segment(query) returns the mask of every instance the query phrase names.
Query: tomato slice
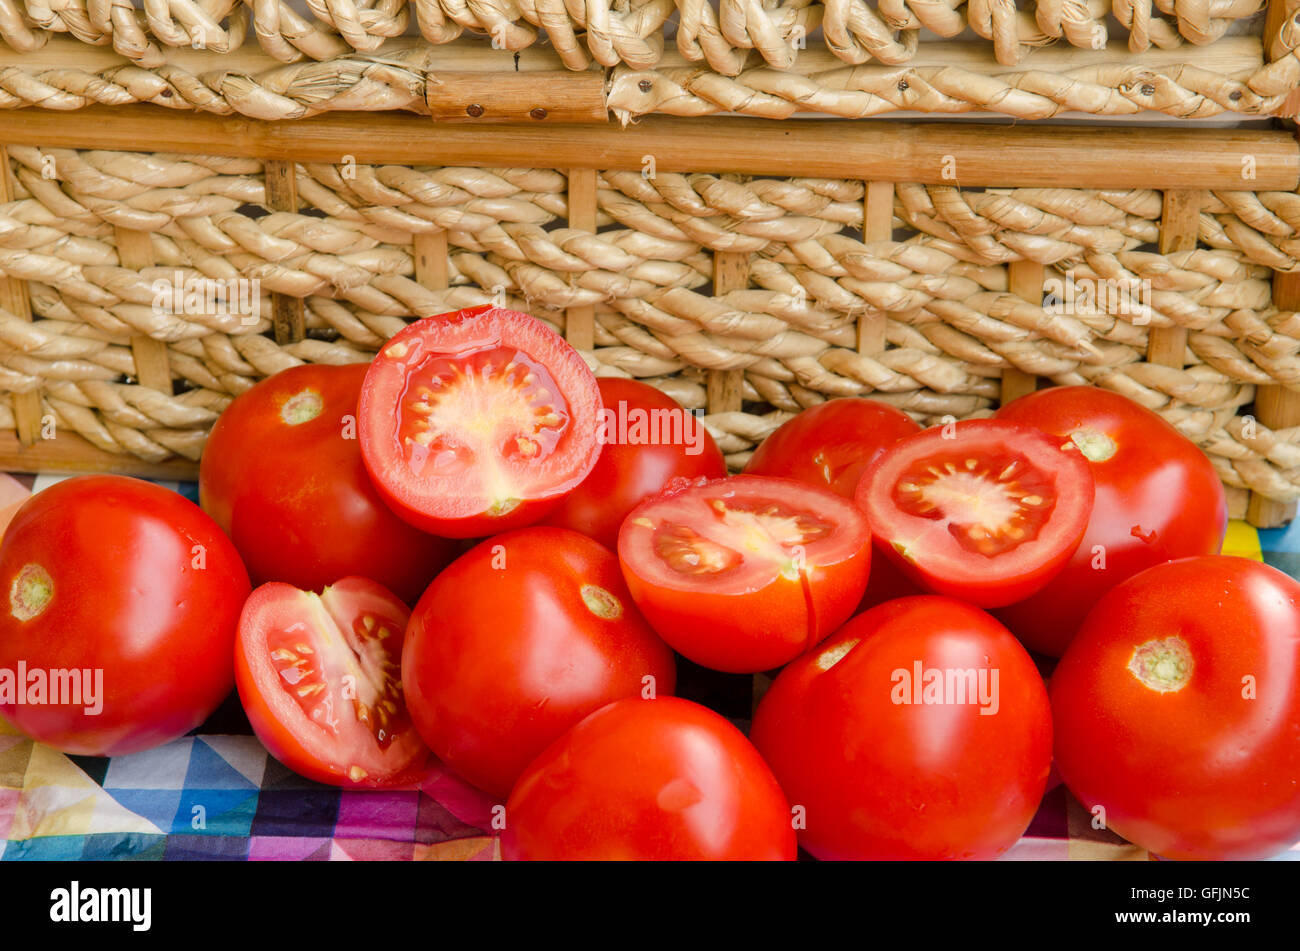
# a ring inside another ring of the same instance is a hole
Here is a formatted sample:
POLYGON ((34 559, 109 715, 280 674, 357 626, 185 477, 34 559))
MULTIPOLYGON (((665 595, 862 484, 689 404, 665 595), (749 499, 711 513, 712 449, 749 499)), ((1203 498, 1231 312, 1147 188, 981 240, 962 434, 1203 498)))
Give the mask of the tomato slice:
POLYGON ((542 323, 527 315, 489 305, 416 321, 395 336, 378 352, 363 383, 357 432, 365 465, 386 503, 401 517, 424 530, 447 537, 477 537, 529 524, 540 519, 588 475, 600 452, 597 432, 601 404, 595 378, 579 354, 542 323))
POLYGON ((268 583, 255 590, 247 601, 240 620, 235 660, 237 689, 253 730, 272 755, 299 774, 320 782, 347 787, 394 786, 417 780, 429 754, 412 724, 406 708, 400 677, 400 660, 409 609, 382 585, 364 578, 350 577, 324 589, 320 595, 281 583, 268 583))
POLYGON ((647 620, 668 644, 696 663, 725 672, 748 673, 779 667, 821 640, 851 616, 865 590, 870 567, 871 537, 866 518, 850 503, 831 491, 788 479, 760 476, 738 476, 725 479, 692 483, 648 501, 630 513, 619 534, 619 556, 631 594, 647 620))
POLYGON ((1094 499, 1092 470, 1073 444, 1031 428, 997 420, 971 420, 930 429, 898 442, 866 470, 854 496, 867 515, 881 548, 913 581, 936 593, 962 598, 981 607, 1000 607, 1022 599, 1045 586, 1073 554, 1087 526, 1094 499))

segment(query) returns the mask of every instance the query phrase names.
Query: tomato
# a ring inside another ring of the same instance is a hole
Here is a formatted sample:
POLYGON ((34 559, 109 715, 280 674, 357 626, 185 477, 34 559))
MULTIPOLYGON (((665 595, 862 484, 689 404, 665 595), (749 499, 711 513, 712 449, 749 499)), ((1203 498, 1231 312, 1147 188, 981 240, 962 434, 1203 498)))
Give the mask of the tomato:
POLYGON ((964 599, 984 608, 1003 606, 1027 597, 1044 586, 1072 555, 1084 533, 1094 500, 1091 469, 1078 453, 1066 451, 1055 438, 1033 429, 1002 421, 977 419, 936 427, 897 442, 866 470, 856 492, 856 502, 868 515, 878 546, 915 582, 930 591, 964 599))
POLYGON ((270 753, 296 773, 319 782, 346 787, 387 787, 417 780, 429 756, 410 720, 403 696, 399 665, 404 634, 410 611, 393 593, 370 579, 349 576, 318 594, 271 582, 254 590, 241 615, 235 659, 236 680, 241 701, 256 735, 270 753))
POLYGON ((435 579, 412 613, 402 660, 402 675, 411 714, 422 737, 446 765, 486 792, 504 798, 528 763, 571 726, 605 704, 626 697, 673 693, 676 663, 670 650, 651 630, 632 605, 614 554, 588 537, 566 529, 537 526, 499 535, 470 550, 435 579))
POLYGON ((585 480, 546 517, 545 523, 580 531, 612 549, 616 547, 619 529, 626 515, 641 502, 662 490, 673 478, 721 478, 727 474, 725 461, 713 438, 698 419, 669 396, 651 386, 632 380, 605 378, 597 380, 603 404, 599 434, 602 446, 597 463, 585 480))
POLYGON ((90 756, 116 756, 145 750, 178 738, 201 724, 231 692, 234 682, 232 662, 237 621, 251 584, 234 547, 209 515, 177 493, 148 482, 118 476, 94 475, 61 481, 32 496, 18 511, 0 543, 0 584, 8 596, 8 610, 0 611, 0 713, 27 736, 64 752, 90 756))
POLYGON ((1210 555, 1179 560, 1148 568, 1110 590, 1093 608, 1052 675, 1050 692, 1055 718, 1057 767, 1067 788, 1112 831, 1150 851, 1171 859, 1249 859, 1269 856, 1300 842, 1300 583, 1271 567, 1248 559, 1210 555))
POLYGON ((863 398, 838 398, 804 409, 773 432, 755 451, 745 469, 746 474, 782 476, 833 490, 845 498, 852 498, 865 468, 887 448, 899 439, 921 431, 921 427, 904 413, 884 403, 863 398))
POLYGON ((1035 814, 1046 785, 1051 763, 1051 718, 1046 689, 1031 658, 1013 635, 986 613, 966 603, 937 595, 896 600, 857 616, 818 649, 795 660, 779 674, 755 711, 751 739, 773 770, 795 809, 804 811, 806 828, 799 833, 802 847, 821 859, 988 859, 1003 853, 1019 839, 1035 814))
POLYGON ((1059 658, 1090 609, 1106 591, 1145 568, 1177 558, 1219 553, 1227 525, 1226 497, 1216 470, 1201 450, 1158 415, 1116 393, 1088 386, 1041 389, 999 409, 997 417, 1038 428, 1073 444, 1092 469, 1096 501, 1083 539, 1062 571, 1039 592, 997 614, 1030 649, 1059 658))
POLYGON ((358 417, 362 458, 381 496, 398 515, 425 531, 448 537, 478 537, 536 522, 584 480, 595 464, 601 448, 596 437, 601 400, 594 376, 580 355, 546 326, 527 315, 488 305, 416 321, 390 339, 374 358, 363 384, 358 417))
POLYGON ((631 699, 615 702, 588 716, 542 753, 521 776, 506 805, 501 857, 510 860, 794 860, 797 847, 790 808, 770 769, 740 731, 721 716, 697 704, 679 698, 663 697, 652 700, 631 699))
POLYGON ((200 502, 234 541, 256 585, 274 580, 316 591, 350 574, 371 577, 409 601, 417 599, 434 575, 452 559, 455 543, 423 533, 396 516, 381 500, 364 467, 356 437, 356 414, 366 364, 340 366, 305 365, 283 370, 235 398, 218 420, 204 449, 199 474, 200 502))
POLYGON ((871 535, 865 518, 853 505, 829 490, 782 478, 744 475, 680 486, 637 507, 625 521, 619 537, 619 556, 633 599, 656 631, 675 649, 699 665, 730 673, 750 673, 778 667, 822 640, 852 614, 866 589, 871 557, 871 535))

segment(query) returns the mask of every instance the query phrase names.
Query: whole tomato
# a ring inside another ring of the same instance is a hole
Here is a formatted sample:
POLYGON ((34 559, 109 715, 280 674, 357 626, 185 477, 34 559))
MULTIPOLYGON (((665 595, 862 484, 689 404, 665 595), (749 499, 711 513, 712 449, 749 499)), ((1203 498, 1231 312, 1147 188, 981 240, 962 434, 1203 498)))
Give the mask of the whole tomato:
POLYGON ((983 859, 996 857, 1018 841, 1034 815, 1045 789, 1051 763, 1051 714, 1043 681, 1025 649, 992 616, 965 602, 941 596, 919 596, 891 601, 857 616, 816 649, 797 658, 780 672, 755 712, 751 738, 773 770, 794 809, 803 811, 805 828, 799 833, 801 845, 817 858, 842 860, 983 859))
POLYGON ((1203 452, 1159 415, 1118 394, 1088 385, 1042 389, 1012 402, 998 411, 997 418, 1036 428, 1061 438, 1063 445, 1089 462, 1095 487, 1095 504, 1082 540, 1062 570, 1037 593, 995 613, 1030 649, 1059 658, 1090 609, 1106 591, 1145 568, 1177 558, 1218 553, 1226 530, 1227 510, 1224 490, 1215 469, 1203 452))
POLYGON ((1171 859, 1249 859, 1270 856, 1300 840, 1300 583, 1265 564, 1237 557, 1201 556, 1162 564, 1145 570, 1110 590, 1089 614, 1052 674, 1050 693, 1055 722, 1057 767, 1068 789, 1111 830, 1147 850, 1171 859))
POLYGON ((416 601, 434 575, 452 559, 455 543, 422 532, 395 515, 379 497, 364 467, 356 435, 358 403, 367 364, 341 366, 305 365, 283 370, 237 397, 219 418, 205 447, 200 468, 199 484, 201 505, 228 534, 243 557, 255 584, 277 581, 315 592, 347 576, 371 577, 409 603, 416 601))
POLYGON ((109 474, 66 479, 34 495, 19 509, 0 542, 0 584, 8 594, 8 609, 0 612, 0 713, 26 735, 64 752, 90 756, 117 756, 152 748, 179 737, 201 724, 233 689, 236 626, 251 584, 235 549, 210 516, 177 493, 148 482, 109 474), (38 698, 34 692, 38 678, 45 686, 38 698))
POLYGON ((762 442, 745 467, 746 474, 787 477, 833 491, 851 500, 863 472, 870 463, 897 440, 921 431, 921 427, 906 414, 887 404, 864 398, 837 398, 805 409, 783 424, 762 442))
POLYGON ((671 650, 656 636, 633 606, 614 554, 587 536, 562 528, 530 527, 495 536, 464 554, 435 579, 415 608, 407 630, 401 665, 407 708, 420 735, 443 763, 486 792, 504 798, 528 763, 567 729, 603 705, 625 697, 673 693, 676 664, 671 650))
POLYGON ((582 720, 532 762, 517 782, 506 806, 501 856, 508 860, 793 860, 797 853, 790 806, 767 765, 737 727, 709 709, 680 698, 662 697, 653 700, 629 699, 612 703, 582 720))
POLYGON ((673 478, 720 478, 726 475, 726 464, 716 444, 704 425, 671 397, 649 385, 634 380, 602 378, 597 381, 602 401, 601 454, 587 478, 555 508, 543 523, 580 531, 614 550, 617 546, 619 529, 626 515, 643 501, 663 490, 673 478))

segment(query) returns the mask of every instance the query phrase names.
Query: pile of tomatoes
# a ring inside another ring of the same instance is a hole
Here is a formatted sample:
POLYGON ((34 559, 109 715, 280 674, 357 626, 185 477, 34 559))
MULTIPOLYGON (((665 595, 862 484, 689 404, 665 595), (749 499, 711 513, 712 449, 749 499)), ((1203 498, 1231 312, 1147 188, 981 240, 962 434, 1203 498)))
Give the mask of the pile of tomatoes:
POLYGON ((303 366, 281 372, 238 397, 217 422, 201 462, 201 509, 152 484, 108 475, 71 479, 34 496, 15 518, 0 547, 0 577, 10 600, 0 619, 0 713, 33 738, 76 754, 117 756, 166 742, 200 725, 235 684, 254 731, 272 754, 304 777, 357 789, 418 785, 434 758, 505 804, 501 845, 505 858, 794 859, 936 859, 997 857, 1026 831, 1053 770, 1100 824, 1167 858, 1260 858, 1300 841, 1300 583, 1263 564, 1219 555, 1227 518, 1222 485, 1205 455, 1157 415, 1113 392, 1080 386, 1039 390, 984 418, 922 429, 900 410, 863 398, 834 399, 801 412, 770 436, 734 477, 701 421, 658 390, 632 380, 596 379, 580 355, 534 318, 486 306, 413 323, 386 343, 369 366, 303 366), (747 736, 723 715, 675 694, 679 656, 717 672, 771 675, 747 736), (53 695, 54 670, 103 670, 101 711, 53 695), (49 671, 50 696, 5 694, 2 672, 49 671))

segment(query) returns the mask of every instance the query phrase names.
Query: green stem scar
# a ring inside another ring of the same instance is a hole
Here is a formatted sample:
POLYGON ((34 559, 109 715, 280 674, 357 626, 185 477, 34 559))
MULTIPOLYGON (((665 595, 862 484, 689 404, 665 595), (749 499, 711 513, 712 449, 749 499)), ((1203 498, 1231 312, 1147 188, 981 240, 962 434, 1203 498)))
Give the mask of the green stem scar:
POLYGON ((1162 640, 1154 639, 1146 642, 1136 648, 1128 666, 1129 671, 1145 686, 1157 692, 1173 692, 1182 689, 1190 680, 1194 666, 1192 654, 1186 643, 1179 637, 1170 637, 1162 640))
POLYGON ((586 584, 581 587, 581 596, 588 609, 595 615, 603 619, 614 620, 621 616, 622 612, 621 601, 614 595, 605 589, 591 584, 586 584))
POLYGON ((1081 429, 1070 433, 1070 440, 1088 460, 1095 463, 1109 460, 1117 450, 1117 446, 1113 439, 1107 434, 1093 430, 1081 429))
POLYGON ((41 614, 52 600, 54 592, 53 582, 47 571, 39 564, 28 564, 21 569, 12 582, 10 592, 11 615, 19 621, 27 621, 41 614))
POLYGON ((281 418, 287 425, 294 426, 308 422, 318 417, 323 410, 323 400, 319 393, 310 389, 305 389, 286 400, 281 409, 281 418))

